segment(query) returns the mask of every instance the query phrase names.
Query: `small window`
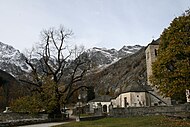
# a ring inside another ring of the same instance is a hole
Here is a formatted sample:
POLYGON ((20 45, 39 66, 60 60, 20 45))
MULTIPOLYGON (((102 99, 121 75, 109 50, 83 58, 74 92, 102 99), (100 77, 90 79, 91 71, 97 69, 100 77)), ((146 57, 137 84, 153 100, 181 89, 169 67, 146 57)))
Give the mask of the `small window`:
POLYGON ((159 55, 158 54, 158 50, 157 49, 153 50, 155 51, 155 56, 159 55))
POLYGON ((106 113, 107 113, 107 105, 103 105, 103 112, 106 113))
POLYGON ((129 103, 127 101, 127 97, 125 97, 124 100, 124 107, 127 107, 129 103))
POLYGON ((139 97, 139 95, 136 96, 139 97))

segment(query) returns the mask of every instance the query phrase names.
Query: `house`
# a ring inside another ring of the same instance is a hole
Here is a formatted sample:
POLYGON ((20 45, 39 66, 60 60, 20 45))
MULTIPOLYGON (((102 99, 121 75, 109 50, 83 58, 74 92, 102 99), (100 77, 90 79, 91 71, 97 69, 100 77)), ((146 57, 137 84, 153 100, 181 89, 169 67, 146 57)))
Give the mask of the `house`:
POLYGON ((100 105, 102 108, 103 113, 108 113, 109 111, 109 107, 111 103, 110 99, 111 101, 111 97, 107 95, 103 95, 103 96, 98 97, 88 102, 89 107, 90 109, 90 113, 94 113, 94 110, 98 108, 100 105))

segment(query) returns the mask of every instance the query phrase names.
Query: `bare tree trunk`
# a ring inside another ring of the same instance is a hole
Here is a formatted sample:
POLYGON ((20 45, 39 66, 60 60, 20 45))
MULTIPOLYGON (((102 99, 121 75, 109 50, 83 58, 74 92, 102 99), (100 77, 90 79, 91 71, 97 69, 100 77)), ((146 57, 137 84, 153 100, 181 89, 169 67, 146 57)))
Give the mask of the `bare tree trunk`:
MULTIPOLYGON (((62 98, 65 105, 73 94, 75 92, 79 89, 84 87, 86 86, 80 86, 76 87, 73 85, 82 80, 82 78, 88 68, 86 68, 81 71, 80 67, 85 65, 89 61, 85 59, 81 60, 77 55, 79 54, 76 51, 76 45, 74 51, 76 52, 70 51, 69 50, 69 54, 65 55, 64 54, 64 50, 66 49, 65 42, 72 35, 72 31, 65 30, 62 26, 60 29, 56 30, 52 28, 52 29, 42 31, 42 43, 41 47, 37 50, 42 52, 36 52, 36 55, 38 55, 40 59, 39 62, 40 63, 37 67, 32 61, 32 51, 29 59, 26 59, 26 63, 29 65, 32 70, 29 80, 26 80, 20 79, 20 81, 24 82, 33 86, 34 86, 32 90, 37 91, 40 95, 41 93, 46 94, 44 91, 49 83, 47 83, 47 79, 51 81, 54 85, 54 89, 50 89, 55 95, 56 99, 55 103, 57 104, 51 113, 52 114, 59 114, 61 113, 60 109, 62 104, 60 104, 62 98), (70 69, 72 69, 72 73, 68 74, 70 81, 69 83, 62 83, 63 76, 65 72, 65 68, 67 64, 67 60, 71 55, 71 53, 75 53, 75 57, 77 57, 72 63, 73 69, 71 66, 70 69), (60 84, 62 84, 63 89, 60 89, 60 84)), ((83 51, 83 48, 79 53, 80 55, 83 51)))

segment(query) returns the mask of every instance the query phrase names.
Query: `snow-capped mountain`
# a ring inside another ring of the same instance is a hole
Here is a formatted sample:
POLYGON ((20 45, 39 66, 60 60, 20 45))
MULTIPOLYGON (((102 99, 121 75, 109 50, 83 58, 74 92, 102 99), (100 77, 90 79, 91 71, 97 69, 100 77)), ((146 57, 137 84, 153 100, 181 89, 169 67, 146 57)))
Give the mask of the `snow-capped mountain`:
POLYGON ((99 48, 95 47, 87 50, 88 55, 92 62, 95 67, 107 65, 111 64, 115 62, 124 57, 131 55, 135 53, 143 47, 139 45, 134 45, 136 46, 124 46, 119 50, 113 49, 99 48))
POLYGON ((15 76, 16 76, 24 72, 27 72, 29 68, 28 67, 24 60, 25 60, 25 58, 24 54, 20 53, 20 51, 16 49, 9 45, 5 44, 1 42, 0 43, 0 69, 5 71, 15 76))
POLYGON ((143 46, 137 45, 133 46, 123 46, 118 52, 118 54, 120 58, 128 56, 133 54, 140 50, 142 47, 143 46))
MULTIPOLYGON (((99 48, 95 47, 87 50, 85 53, 87 53, 92 63, 92 67, 98 68, 101 67, 107 67, 107 66, 112 64, 122 58, 133 54, 135 53, 143 47, 139 45, 134 45, 136 46, 124 46, 119 50, 113 49, 99 48)), ((20 51, 9 45, 0 42, 0 69, 5 71, 15 76, 17 76, 24 73, 29 71, 30 68, 28 66, 25 62, 25 58, 26 58, 23 53, 20 53, 20 51)))
MULTIPOLYGON (((95 92, 98 96, 98 94, 103 95, 107 94, 112 96, 114 95, 118 95, 118 93, 126 91, 128 84, 135 85, 138 83, 142 84, 146 84, 147 75, 146 70, 146 62, 145 51, 145 47, 142 47, 140 50, 133 54, 122 58, 106 67, 107 68, 101 68, 95 69, 91 74, 90 73, 83 83, 83 85, 88 85, 90 84, 94 86, 95 92)), ((131 50, 129 51, 132 51, 132 48, 130 48, 131 50)))
MULTIPOLYGON (((90 85, 88 84, 93 84, 94 87, 97 92, 97 94, 103 92, 107 93, 111 92, 115 94, 113 91, 117 91, 121 89, 125 91, 126 84, 131 84, 136 79, 140 77, 142 78, 142 82, 143 84, 146 80, 146 72, 144 68, 146 68, 145 63, 145 57, 144 50, 143 46, 137 45, 133 46, 124 46, 119 50, 114 49, 98 48, 96 47, 89 49, 80 56, 82 57, 87 55, 91 61, 91 69, 87 75, 87 76, 83 82, 83 84, 90 85)), ((20 76, 22 76, 18 78, 20 78, 27 73, 30 69, 25 62, 25 56, 13 47, 0 42, 0 69, 7 72, 17 78, 20 76)), ((72 62, 67 67, 69 68, 65 70, 66 72, 67 70, 65 77, 70 73, 69 70, 70 67, 72 67, 72 62)), ((39 61, 38 59, 34 59, 34 64, 35 62, 37 66, 39 61)))

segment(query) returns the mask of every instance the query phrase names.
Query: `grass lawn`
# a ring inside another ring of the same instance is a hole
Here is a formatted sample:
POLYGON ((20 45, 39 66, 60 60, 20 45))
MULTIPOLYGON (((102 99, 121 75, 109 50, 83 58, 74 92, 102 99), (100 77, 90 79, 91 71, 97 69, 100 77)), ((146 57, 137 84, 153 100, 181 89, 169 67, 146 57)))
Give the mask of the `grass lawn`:
POLYGON ((163 116, 142 116, 144 117, 139 117, 121 118, 106 118, 94 121, 89 121, 73 122, 63 125, 55 126, 58 127, 190 127, 190 121, 188 120, 184 120, 174 119, 163 116))

